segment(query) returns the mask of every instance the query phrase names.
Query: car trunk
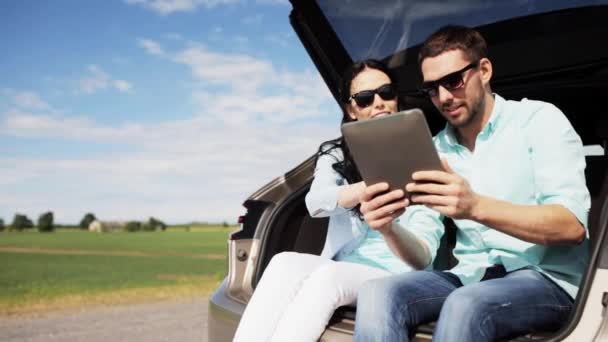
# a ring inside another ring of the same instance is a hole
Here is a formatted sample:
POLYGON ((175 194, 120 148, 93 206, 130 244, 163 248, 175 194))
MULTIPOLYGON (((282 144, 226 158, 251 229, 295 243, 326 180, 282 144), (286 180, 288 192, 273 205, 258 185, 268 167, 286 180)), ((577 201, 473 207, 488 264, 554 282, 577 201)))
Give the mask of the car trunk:
MULTIPOLYGON (((416 90, 421 80, 416 58, 422 38, 447 21, 476 26, 488 42, 494 69, 492 89, 506 99, 518 100, 524 97, 553 103, 564 112, 589 149, 586 172, 587 182, 593 200, 589 223, 591 246, 591 258, 568 323, 558 332, 548 332, 517 338, 522 341, 543 338, 551 340, 592 340, 586 336, 597 331, 601 317, 603 293, 608 289, 608 266, 608 202, 607 158, 608 136, 608 115, 602 113, 602 98, 608 89, 608 45, 603 43, 608 32, 605 20, 608 16, 608 1, 557 2, 519 2, 517 9, 494 14, 490 5, 476 9, 476 15, 467 16, 465 11, 461 13, 453 4, 439 3, 434 10, 420 5, 425 1, 409 1, 407 6, 435 14, 429 16, 403 15, 404 19, 417 21, 399 25, 399 11, 407 13, 408 7, 397 7, 402 1, 389 1, 378 4, 372 1, 329 1, 291 0, 293 7, 290 19, 295 30, 329 88, 336 98, 341 73, 353 60, 368 57, 383 59, 398 74, 401 109, 422 108, 434 134, 446 125, 441 116, 427 99, 416 90), (356 14, 366 6, 378 6, 368 16, 356 14), (347 35, 353 30, 353 38, 347 35)), ((323 245, 327 228, 327 219, 314 219, 309 216, 304 205, 304 197, 312 180, 315 159, 311 157, 293 170, 260 189, 245 202, 249 213, 243 217, 242 230, 231 235, 229 246, 229 274, 223 286, 233 299, 241 303, 246 303, 272 256, 285 250, 319 254, 323 245)), ((354 325, 354 308, 339 308, 321 339, 325 341, 350 341, 354 325)), ((434 265, 438 269, 449 269, 455 262, 451 252, 455 238, 455 228, 447 222, 449 227, 434 265)), ((431 340, 433 324, 418 328, 417 340, 431 340)))
MULTIPOLYGON (((576 301, 577 308, 571 315, 570 323, 559 332, 540 333, 522 337, 515 340, 528 340, 540 338, 561 339, 574 331, 581 318, 590 293, 593 278, 602 260, 608 258, 607 245, 599 242, 605 239, 606 223, 608 212, 604 201, 608 193, 606 174, 608 163, 606 152, 608 137, 608 117, 601 112, 600 102, 608 86, 608 46, 601 44, 608 31, 604 21, 608 16, 608 6, 596 6, 571 9, 564 9, 496 22, 478 27, 490 45, 490 57, 494 65, 493 90, 505 98, 517 100, 524 97, 553 103, 565 113, 587 146, 595 146, 588 149, 592 155, 587 156, 587 183, 593 198, 593 205, 589 225, 592 244, 592 258, 576 301)), ((261 251, 254 283, 258 280, 271 257, 280 251, 295 251, 319 254, 326 234, 327 220, 309 218, 304 205, 304 197, 310 184, 313 164, 308 160, 306 165, 309 176, 289 198, 282 202, 280 210, 273 210, 273 223, 264 226, 263 233, 256 233, 261 240, 261 251)), ((294 9, 291 15, 292 24, 335 97, 341 72, 352 60, 347 48, 342 45, 337 34, 316 2, 292 0, 294 9)), ((446 124, 430 102, 415 90, 420 81, 416 57, 420 45, 414 45, 387 56, 370 56, 383 58, 399 76, 401 109, 422 107, 434 134, 446 124)), ((338 309, 321 340, 334 341, 349 340, 354 326, 354 308, 345 307, 338 309)), ((434 267, 441 269, 451 268, 455 261, 451 254, 455 235, 453 225, 444 239, 434 267)), ((417 340, 428 340, 432 337, 433 324, 418 328, 417 340)))

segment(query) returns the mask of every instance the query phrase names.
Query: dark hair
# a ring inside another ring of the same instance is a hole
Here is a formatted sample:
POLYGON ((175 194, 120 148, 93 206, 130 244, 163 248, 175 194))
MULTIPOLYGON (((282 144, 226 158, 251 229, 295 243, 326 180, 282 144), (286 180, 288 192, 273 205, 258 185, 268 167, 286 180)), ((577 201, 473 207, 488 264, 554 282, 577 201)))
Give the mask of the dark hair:
MULTIPOLYGON (((354 63, 346 69, 343 75, 339 91, 342 112, 342 117, 341 124, 354 121, 348 113, 347 108, 349 101, 351 85, 354 78, 367 68, 381 71, 388 76, 392 84, 396 84, 394 76, 385 64, 377 60, 368 59, 354 63)), ((317 154, 317 159, 324 154, 330 154, 332 150, 336 149, 341 150, 344 159, 339 161, 336 157, 336 162, 332 166, 334 170, 347 180, 349 184, 353 184, 362 180, 360 173, 353 160, 350 152, 342 136, 339 138, 327 141, 321 144, 317 154)), ((350 209, 361 218, 360 205, 350 209)))
POLYGON ((442 27, 426 39, 419 52, 418 61, 420 66, 425 58, 435 57, 447 51, 454 50, 462 50, 471 63, 478 60, 487 57, 487 44, 485 40, 478 31, 464 26, 450 25, 442 27))

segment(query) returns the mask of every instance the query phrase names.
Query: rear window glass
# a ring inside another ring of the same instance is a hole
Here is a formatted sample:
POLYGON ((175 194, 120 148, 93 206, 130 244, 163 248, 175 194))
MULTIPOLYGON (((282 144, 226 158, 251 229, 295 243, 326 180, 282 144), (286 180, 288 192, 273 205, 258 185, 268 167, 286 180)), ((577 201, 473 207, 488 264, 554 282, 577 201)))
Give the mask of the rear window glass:
POLYGON ((353 61, 368 58, 383 59, 409 47, 418 44, 439 27, 448 24, 457 24, 474 27, 517 17, 579 7, 608 4, 608 0, 544 0, 486 1, 478 0, 440 1, 418 0, 409 1, 389 0, 380 1, 370 0, 317 0, 319 6, 353 61))

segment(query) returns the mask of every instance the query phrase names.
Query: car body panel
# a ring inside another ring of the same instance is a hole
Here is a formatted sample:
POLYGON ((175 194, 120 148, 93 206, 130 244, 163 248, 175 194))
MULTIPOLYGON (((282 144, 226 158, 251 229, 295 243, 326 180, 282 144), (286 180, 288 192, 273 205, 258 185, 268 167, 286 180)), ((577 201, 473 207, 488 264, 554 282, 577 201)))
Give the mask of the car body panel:
POLYGON ((228 280, 224 280, 209 299, 208 316, 207 326, 208 338, 209 342, 215 342, 224 341, 228 342, 232 340, 243 312, 245 308, 245 304, 237 301, 227 295, 226 284, 228 280))
POLYGON ((226 293, 229 297, 242 304, 246 304, 250 298, 253 292, 252 283, 251 279, 255 271, 255 262, 259 253, 259 246, 260 244, 258 239, 240 239, 238 240, 232 240, 228 242, 228 274, 226 278, 226 293))

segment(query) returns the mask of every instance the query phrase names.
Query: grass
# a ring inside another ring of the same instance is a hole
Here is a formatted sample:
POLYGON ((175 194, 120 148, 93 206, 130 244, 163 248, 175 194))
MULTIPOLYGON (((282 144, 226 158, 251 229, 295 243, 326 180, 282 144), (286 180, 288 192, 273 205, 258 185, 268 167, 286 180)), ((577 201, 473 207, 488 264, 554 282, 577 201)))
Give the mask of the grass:
POLYGON ((180 229, 163 232, 133 233, 91 233, 84 231, 62 230, 52 233, 25 232, 21 233, 0 233, 0 314, 15 314, 36 312, 95 304, 113 304, 155 299, 206 295, 223 279, 225 268, 226 237, 235 227, 227 228, 213 228, 187 231, 180 229))
POLYGON ((40 233, 34 230, 22 232, 0 233, 0 247, 14 247, 38 249, 65 249, 117 251, 133 251, 145 253, 156 253, 225 254, 227 234, 235 228, 231 228, 209 228, 205 230, 187 230, 170 229, 165 232, 146 232, 126 233, 122 232, 106 233, 94 233, 78 230, 59 230, 54 233, 40 233))

